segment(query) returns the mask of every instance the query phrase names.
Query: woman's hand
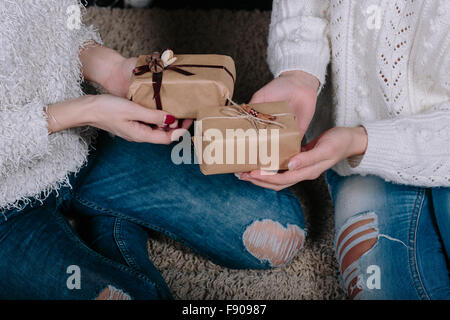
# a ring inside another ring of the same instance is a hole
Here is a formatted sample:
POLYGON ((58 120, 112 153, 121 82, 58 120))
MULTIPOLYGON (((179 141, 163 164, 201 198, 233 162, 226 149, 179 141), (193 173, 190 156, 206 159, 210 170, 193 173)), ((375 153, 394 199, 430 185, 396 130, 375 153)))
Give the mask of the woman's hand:
POLYGON ((315 180, 324 172, 343 160, 355 156, 362 155, 366 152, 368 140, 367 133, 363 127, 353 128, 345 128, 339 127, 331 129, 303 148, 302 153, 292 158, 289 164, 289 171, 280 174, 272 175, 265 174, 258 170, 248 173, 239 174, 238 177, 242 180, 251 182, 256 185, 266 188, 278 191, 289 187, 305 180, 315 180))
POLYGON ((318 79, 310 74, 300 71, 290 71, 281 74, 278 78, 275 79, 255 93, 250 102, 251 103, 257 103, 274 102, 287 101, 293 113, 297 116, 299 128, 302 136, 303 137, 314 115, 317 101, 317 93, 320 83, 318 79))
POLYGON ((82 65, 82 69, 85 79, 99 84, 111 94, 120 97, 126 97, 131 82, 132 72, 136 65, 137 58, 125 58, 117 52, 104 46, 96 45, 87 48, 80 53, 80 58, 82 65))
POLYGON ((129 141, 159 144, 168 144, 179 139, 186 130, 192 124, 192 120, 185 120, 180 128, 178 128, 178 121, 172 116, 163 111, 147 109, 139 105, 125 99, 109 95, 99 95, 97 96, 87 96, 80 98, 49 106, 47 111, 48 117, 48 128, 51 133, 74 127, 89 125, 109 132, 125 139, 129 141), (157 127, 163 127, 163 130, 157 127), (153 129, 150 125, 154 125, 153 129))

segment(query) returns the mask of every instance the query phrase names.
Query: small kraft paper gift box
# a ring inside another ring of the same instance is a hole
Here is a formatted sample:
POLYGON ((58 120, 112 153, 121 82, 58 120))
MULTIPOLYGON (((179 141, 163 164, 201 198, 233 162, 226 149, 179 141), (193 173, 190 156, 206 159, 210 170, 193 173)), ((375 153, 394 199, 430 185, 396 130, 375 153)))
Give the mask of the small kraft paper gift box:
POLYGON ((196 119, 198 110, 209 107, 214 107, 220 105, 225 105, 228 99, 232 99, 236 76, 236 71, 233 59, 229 56, 200 54, 196 55, 174 55, 171 50, 166 50, 162 55, 156 53, 139 57, 133 73, 132 80, 128 93, 128 99, 147 108, 153 109, 164 110, 179 119, 196 119))
POLYGON ((291 111, 286 102, 278 102, 248 105, 236 105, 206 109, 199 112, 195 127, 194 145, 197 161, 203 174, 208 175, 232 173, 247 172, 257 169, 272 172, 282 170, 287 170, 290 159, 301 151, 301 135, 299 131, 296 117, 291 111))

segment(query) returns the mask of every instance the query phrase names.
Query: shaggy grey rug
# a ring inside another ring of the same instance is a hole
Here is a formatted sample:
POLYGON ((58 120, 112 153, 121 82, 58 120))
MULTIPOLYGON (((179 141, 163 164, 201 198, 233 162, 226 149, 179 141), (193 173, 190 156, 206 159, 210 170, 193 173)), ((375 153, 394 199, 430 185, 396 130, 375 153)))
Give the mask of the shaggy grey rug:
MULTIPOLYGON (((149 255, 162 274, 177 299, 344 299, 345 295, 338 282, 337 264, 334 258, 333 239, 333 208, 323 177, 317 181, 302 183, 293 188, 303 204, 307 221, 308 235, 304 250, 286 267, 267 271, 241 270, 231 270, 216 265, 193 253, 181 245, 158 234, 151 234, 149 241, 149 255)), ((170 47, 177 53, 215 53, 231 55, 236 61, 238 77, 236 86, 235 101, 247 102, 255 92, 272 78, 265 60, 266 54, 268 28, 270 21, 270 12, 217 10, 211 11, 167 11, 156 9, 145 10, 131 9, 111 9, 89 8, 85 19, 87 23, 97 26, 106 45, 117 50, 128 57, 144 54, 170 47)), ((321 98, 322 103, 327 101, 326 95, 321 98)))

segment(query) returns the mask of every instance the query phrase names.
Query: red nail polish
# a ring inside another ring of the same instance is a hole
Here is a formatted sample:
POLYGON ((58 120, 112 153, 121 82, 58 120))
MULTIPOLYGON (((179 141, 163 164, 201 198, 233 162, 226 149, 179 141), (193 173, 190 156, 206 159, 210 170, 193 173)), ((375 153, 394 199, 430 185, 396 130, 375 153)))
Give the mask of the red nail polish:
POLYGON ((174 116, 170 115, 166 115, 164 123, 168 125, 169 125, 173 124, 176 120, 176 118, 174 116))

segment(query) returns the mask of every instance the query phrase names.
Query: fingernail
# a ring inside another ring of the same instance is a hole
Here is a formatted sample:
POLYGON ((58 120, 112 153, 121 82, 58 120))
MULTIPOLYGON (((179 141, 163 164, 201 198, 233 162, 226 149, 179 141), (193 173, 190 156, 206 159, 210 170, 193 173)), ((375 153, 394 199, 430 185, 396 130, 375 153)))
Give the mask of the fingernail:
POLYGON ((290 171, 294 171, 298 168, 299 164, 297 161, 291 161, 288 165, 289 172, 290 171))
POLYGON ((171 130, 172 129, 176 129, 179 128, 179 123, 177 119, 175 122, 170 125, 171 130))
POLYGON ((240 180, 241 180, 241 175, 238 173, 234 173, 235 176, 240 180))
POLYGON ((164 124, 169 125, 173 124, 176 120, 176 118, 174 116, 170 115, 166 115, 164 120, 164 124))

